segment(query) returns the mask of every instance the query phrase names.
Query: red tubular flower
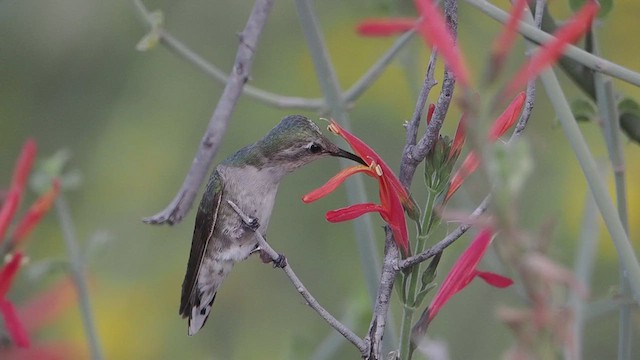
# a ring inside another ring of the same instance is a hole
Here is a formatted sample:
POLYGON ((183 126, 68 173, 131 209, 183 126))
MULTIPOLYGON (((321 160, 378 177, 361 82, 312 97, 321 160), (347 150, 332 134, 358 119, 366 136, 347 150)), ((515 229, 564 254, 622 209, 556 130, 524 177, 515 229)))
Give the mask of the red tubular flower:
POLYGON ((428 107, 426 119, 427 125, 429 125, 432 118, 433 114, 435 110, 435 104, 431 103, 428 107))
POLYGON ((507 88, 507 93, 511 93, 518 89, 531 79, 535 77, 549 66, 557 61, 568 44, 576 42, 580 38, 589 30, 594 19, 599 9, 598 1, 589 0, 575 15, 553 34, 554 38, 550 41, 542 46, 533 56, 530 61, 521 68, 507 88))
POLYGON ((389 36, 408 31, 415 27, 428 46, 436 47, 446 63, 456 76, 461 85, 466 86, 470 85, 470 74, 461 53, 454 40, 454 38, 448 29, 443 16, 435 3, 431 0, 414 0, 415 5, 422 19, 400 18, 368 19, 363 21, 357 26, 356 30, 360 35, 367 36, 389 36))
POLYGON ((0 298, 4 298, 6 295, 21 264, 23 256, 20 252, 16 252, 8 263, 4 265, 0 271, 0 298))
POLYGON ((29 346, 29 338, 27 332, 21 322, 12 303, 6 299, 6 295, 20 266, 23 257, 20 252, 16 252, 11 259, 0 271, 0 313, 4 320, 5 326, 11 338, 16 345, 21 348, 29 346))
POLYGON ((444 200, 445 204, 453 195, 459 188, 467 177, 476 170, 480 163, 480 160, 476 154, 472 150, 467 156, 463 162, 461 166, 454 174, 451 178, 449 187, 445 196, 444 200))
POLYGON ((466 138, 465 135, 465 125, 466 117, 464 113, 460 119, 455 133, 453 142, 449 151, 447 160, 455 157, 457 158, 462 150, 466 138))
POLYGON ((0 211, 0 241, 4 240, 4 235, 15 214, 20 202, 23 190, 36 155, 37 150, 35 141, 32 139, 28 139, 23 146, 20 156, 16 164, 11 183, 10 189, 0 211))
MULTIPOLYGON (((507 130, 515 124, 524 106, 526 96, 524 92, 520 92, 497 119, 493 123, 488 133, 488 138, 490 142, 494 142, 506 133, 507 130)), ((462 184, 467 177, 476 170, 480 163, 480 158, 472 150, 467 156, 461 166, 451 178, 449 187, 444 202, 447 202, 462 184)), ((456 139, 458 136, 458 132, 456 132, 456 139)), ((452 150, 455 145, 455 140, 452 150)))
POLYGON ((29 337, 27 332, 23 325, 18 317, 16 310, 13 304, 8 300, 2 298, 0 301, 0 312, 4 320, 5 326, 11 338, 17 347, 21 348, 25 348, 29 347, 30 343, 29 337))
POLYGON ((454 40, 454 38, 448 28, 442 14, 433 0, 414 0, 415 5, 422 18, 418 25, 417 30, 425 40, 429 44, 437 48, 447 64, 456 76, 461 85, 466 86, 470 86, 470 74, 461 53, 454 40))
POLYGON ((16 228, 13 234, 13 239, 14 245, 16 245, 29 234, 41 219, 50 209, 60 190, 60 182, 58 179, 54 179, 50 190, 42 195, 29 209, 16 228))
POLYGON ((384 37, 403 33, 412 29, 416 26, 417 22, 416 18, 380 18, 378 19, 367 19, 362 21, 356 28, 357 33, 362 36, 373 37, 384 37))
POLYGON ((512 280, 497 274, 485 272, 477 270, 477 266, 485 253, 492 239, 492 231, 489 229, 483 229, 477 236, 466 250, 463 252, 455 263, 443 282, 428 309, 428 321, 430 322, 436 315, 448 300, 465 287, 476 277, 480 277, 486 282, 495 287, 502 288, 510 286, 513 282, 512 280))
POLYGON ((395 241, 406 257, 410 254, 410 249, 403 205, 408 212, 418 212, 417 207, 404 187, 381 157, 362 141, 336 124, 333 120, 329 126, 330 131, 344 138, 356 153, 366 162, 368 166, 360 165, 346 168, 332 178, 323 186, 303 196, 302 200, 306 203, 314 201, 330 193, 349 177, 357 173, 364 173, 377 179, 379 184, 380 205, 371 203, 357 204, 327 212, 326 219, 331 222, 337 222, 350 220, 370 212, 378 212, 389 225, 393 233, 395 241))
POLYGON ((507 107, 504 111, 494 122, 492 126, 489 131, 488 137, 491 142, 494 142, 506 133, 509 128, 514 125, 516 121, 517 121, 525 103, 526 95, 524 92, 520 92, 514 99, 507 107))

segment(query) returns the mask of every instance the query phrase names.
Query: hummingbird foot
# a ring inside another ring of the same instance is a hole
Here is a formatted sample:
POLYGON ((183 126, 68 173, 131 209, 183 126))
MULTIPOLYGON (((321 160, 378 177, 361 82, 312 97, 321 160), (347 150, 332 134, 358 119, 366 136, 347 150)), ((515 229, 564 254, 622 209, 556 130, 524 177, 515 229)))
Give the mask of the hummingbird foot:
POLYGON ((227 202, 231 207, 240 217, 245 226, 251 230, 251 231, 256 232, 260 226, 259 221, 257 218, 246 215, 235 203, 230 200, 227 200, 227 202))
POLYGON ((261 260, 265 264, 269 263, 273 263, 274 268, 283 268, 288 265, 285 255, 278 253, 278 257, 274 259, 269 252, 264 250, 257 244, 251 254, 258 253, 261 260))
POLYGON ((287 266, 287 261, 286 257, 282 254, 278 253, 278 258, 276 259, 272 259, 274 268, 279 268, 281 269, 287 266))

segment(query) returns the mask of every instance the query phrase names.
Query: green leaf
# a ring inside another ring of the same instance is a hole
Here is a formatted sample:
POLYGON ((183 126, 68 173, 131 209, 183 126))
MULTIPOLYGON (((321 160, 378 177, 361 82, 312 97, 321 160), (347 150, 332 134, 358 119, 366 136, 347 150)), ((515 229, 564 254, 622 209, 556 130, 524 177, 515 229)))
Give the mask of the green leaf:
POLYGON ((595 105, 590 101, 584 98, 580 98, 572 101, 570 106, 573 114, 577 121, 595 121, 597 118, 597 113, 595 105))
POLYGON ((640 117, 640 104, 638 104, 635 100, 631 98, 625 97, 618 104, 618 110, 620 114, 625 114, 627 113, 635 115, 636 117, 640 117))
POLYGON ((422 289, 421 290, 416 296, 414 307, 418 307, 422 302, 427 294, 438 285, 436 283, 432 283, 422 289))
MULTIPOLYGON (((603 19, 609 14, 613 7, 613 0, 599 0, 600 8, 598 14, 598 18, 603 19)), ((569 5, 571 9, 575 12, 579 10, 585 4, 587 0, 569 0, 569 5)))
POLYGON ((421 291, 426 288, 432 284, 437 274, 437 267, 441 258, 442 254, 441 252, 433 257, 428 266, 424 271, 421 278, 422 284, 421 291))
POLYGON ((640 143, 640 105, 633 99, 629 98, 625 98, 618 103, 618 108, 620 125, 622 129, 629 138, 637 143, 640 143))
POLYGON ((30 178, 30 187, 37 193, 43 193, 50 188, 53 178, 60 178, 62 190, 70 190, 77 189, 82 183, 82 175, 80 171, 76 169, 63 172, 64 168, 69 161, 71 157, 70 151, 64 149, 58 151, 49 157, 39 162, 30 178))

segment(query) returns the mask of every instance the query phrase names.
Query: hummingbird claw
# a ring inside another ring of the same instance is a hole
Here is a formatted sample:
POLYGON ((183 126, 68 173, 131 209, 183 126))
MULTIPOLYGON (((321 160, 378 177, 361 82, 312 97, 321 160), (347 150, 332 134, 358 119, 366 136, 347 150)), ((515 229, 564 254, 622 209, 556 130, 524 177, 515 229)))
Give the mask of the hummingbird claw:
POLYGON ((281 268, 281 269, 287 266, 287 261, 286 257, 282 254, 279 253, 277 259, 273 260, 272 259, 274 268, 281 268))
POLYGON ((257 231, 260 226, 258 219, 254 217, 248 217, 247 219, 246 226, 251 230, 254 232, 257 231))
POLYGON ((232 201, 231 200, 227 200, 227 202, 231 207, 241 218, 243 222, 248 228, 254 232, 256 232, 260 226, 258 219, 254 217, 251 217, 247 215, 232 201))

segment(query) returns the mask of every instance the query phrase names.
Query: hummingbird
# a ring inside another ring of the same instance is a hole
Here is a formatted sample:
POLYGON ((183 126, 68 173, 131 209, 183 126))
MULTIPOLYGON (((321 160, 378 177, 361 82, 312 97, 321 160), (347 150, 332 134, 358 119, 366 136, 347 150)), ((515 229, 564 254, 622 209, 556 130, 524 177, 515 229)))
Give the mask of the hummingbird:
MULTIPOLYGON (((183 318, 188 318, 188 335, 194 335, 204 326, 219 288, 235 263, 246 259, 252 254, 260 251, 254 230, 265 236, 280 181, 287 174, 317 159, 330 156, 347 158, 366 165, 360 157, 338 147, 323 136, 316 124, 300 114, 285 117, 262 139, 241 149, 223 161, 213 170, 198 208, 188 263, 182 289, 179 313, 183 318), (229 202, 234 203, 244 214, 258 221, 255 229, 250 229, 229 202)), ((271 260, 261 254, 261 258, 265 263, 271 260)))

